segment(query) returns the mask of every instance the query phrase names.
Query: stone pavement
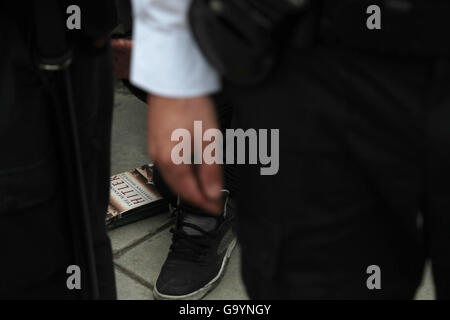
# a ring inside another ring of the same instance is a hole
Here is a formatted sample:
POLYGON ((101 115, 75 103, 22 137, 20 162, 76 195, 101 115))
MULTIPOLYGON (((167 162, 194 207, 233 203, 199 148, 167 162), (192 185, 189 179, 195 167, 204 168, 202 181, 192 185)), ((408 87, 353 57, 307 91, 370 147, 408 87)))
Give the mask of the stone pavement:
MULTIPOLYGON (((153 299, 152 290, 162 264, 166 257, 170 244, 170 235, 169 230, 173 222, 168 213, 140 221, 130 225, 118 228, 109 232, 113 246, 118 294, 119 299, 132 299, 145 300, 153 299)), ((146 106, 129 93, 122 85, 117 84, 112 141, 112 174, 120 173, 150 162, 146 150, 146 106)), ((240 267, 240 253, 237 247, 232 256, 224 277, 218 287, 204 298, 206 299, 248 299, 241 280, 240 267)), ((433 288, 430 273, 427 272, 422 286, 417 295, 417 299, 434 299, 433 288)))

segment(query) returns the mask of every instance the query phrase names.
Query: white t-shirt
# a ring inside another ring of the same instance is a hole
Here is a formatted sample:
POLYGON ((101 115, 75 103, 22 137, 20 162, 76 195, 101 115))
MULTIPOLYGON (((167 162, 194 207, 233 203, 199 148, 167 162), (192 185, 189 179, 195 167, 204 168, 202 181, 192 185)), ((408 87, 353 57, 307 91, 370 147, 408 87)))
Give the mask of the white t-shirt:
POLYGON ((131 82, 138 87, 148 92, 161 96, 177 98, 192 97, 211 94, 220 90, 220 79, 217 73, 204 58, 197 45, 190 31, 187 15, 191 0, 133 0, 134 27, 133 38, 133 46, 130 76, 131 82))

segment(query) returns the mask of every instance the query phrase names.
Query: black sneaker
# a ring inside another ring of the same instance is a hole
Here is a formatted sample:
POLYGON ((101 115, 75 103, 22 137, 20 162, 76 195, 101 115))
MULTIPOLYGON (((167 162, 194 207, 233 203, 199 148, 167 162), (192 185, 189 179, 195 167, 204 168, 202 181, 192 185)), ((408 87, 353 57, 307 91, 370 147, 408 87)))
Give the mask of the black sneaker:
POLYGON ((181 203, 176 210, 176 226, 171 230, 173 236, 169 254, 162 268, 153 291, 155 299, 162 300, 194 300, 201 299, 219 283, 223 275, 232 252, 236 244, 236 240, 232 225, 236 211, 234 202, 224 190, 225 203, 223 216, 216 217, 189 205, 185 203, 181 203))

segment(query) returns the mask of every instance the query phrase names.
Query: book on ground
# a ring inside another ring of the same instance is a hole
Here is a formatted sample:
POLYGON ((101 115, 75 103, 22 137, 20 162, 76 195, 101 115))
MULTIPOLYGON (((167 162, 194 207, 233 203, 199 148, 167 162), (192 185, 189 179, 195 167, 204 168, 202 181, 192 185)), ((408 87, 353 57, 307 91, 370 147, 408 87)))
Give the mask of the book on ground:
POLYGON ((168 202, 159 194, 154 185, 153 180, 153 165, 149 164, 120 174, 113 175, 110 180, 110 204, 109 202, 106 218, 106 227, 110 229, 127 224, 168 211, 168 202))

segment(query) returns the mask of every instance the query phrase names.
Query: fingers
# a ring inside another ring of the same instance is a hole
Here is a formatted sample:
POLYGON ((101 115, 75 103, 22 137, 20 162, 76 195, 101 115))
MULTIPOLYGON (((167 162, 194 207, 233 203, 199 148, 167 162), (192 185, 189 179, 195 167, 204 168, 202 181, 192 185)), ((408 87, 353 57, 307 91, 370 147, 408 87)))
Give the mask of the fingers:
MULTIPOLYGON (((219 143, 213 135, 208 135, 205 141, 202 142, 202 164, 196 167, 200 186, 204 193, 212 200, 221 199, 221 191, 223 187, 222 165, 216 163, 217 159, 223 158, 222 152, 223 148, 223 142, 219 143), (209 152, 205 153, 206 146, 211 143, 216 143, 216 148, 214 152, 214 158, 211 160, 212 154, 209 152)), ((203 119, 203 130, 206 132, 212 129, 220 133, 219 127, 213 105, 211 100, 207 99, 204 103, 209 105, 205 112, 203 119)))
POLYGON ((221 210, 220 199, 215 201, 207 197, 201 189, 197 179, 194 173, 193 166, 185 164, 177 165, 165 162, 163 163, 156 161, 156 164, 160 170, 167 184, 171 187, 172 191, 182 196, 183 200, 200 207, 209 212, 220 214, 221 210))
POLYGON ((222 166, 217 164, 213 164, 209 165, 204 163, 203 164, 196 166, 197 175, 199 184, 202 192, 206 195, 210 202, 214 204, 214 210, 209 211, 212 213, 221 214, 223 210, 222 206, 222 202, 221 191, 223 188, 223 181, 222 166))
MULTIPOLYGON (((214 138, 212 140, 202 141, 202 148, 201 152, 203 160, 201 165, 195 165, 195 171, 201 191, 214 205, 214 210, 210 210, 210 213, 221 214, 223 210, 221 191, 223 188, 223 181, 222 166, 214 162, 205 160, 205 148, 214 138)), ((219 126, 217 122, 213 104, 210 99, 205 99, 200 102, 206 106, 202 118, 203 129, 205 132, 210 129, 214 129, 218 131, 219 126)), ((216 149, 215 153, 220 152, 218 153, 222 154, 221 148, 223 147, 220 143, 219 148, 221 150, 216 149)), ((208 152, 208 157, 210 156, 208 152)))

